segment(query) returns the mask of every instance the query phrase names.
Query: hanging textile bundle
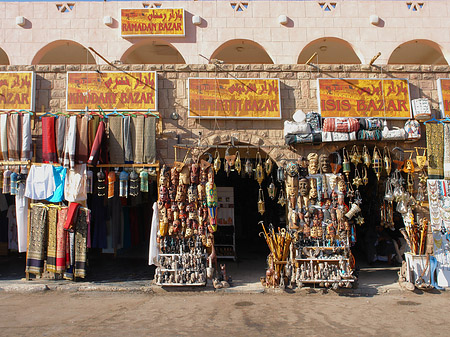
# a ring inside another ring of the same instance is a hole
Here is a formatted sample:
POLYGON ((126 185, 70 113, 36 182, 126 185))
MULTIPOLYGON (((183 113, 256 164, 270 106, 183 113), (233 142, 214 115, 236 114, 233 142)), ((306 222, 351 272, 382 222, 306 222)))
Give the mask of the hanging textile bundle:
POLYGON ((116 175, 114 171, 110 171, 108 174, 108 198, 113 198, 114 196, 114 186, 116 179, 116 175))
POLYGON ((137 197, 139 194, 139 187, 140 183, 139 182, 139 178, 138 174, 134 171, 133 170, 130 174, 130 195, 134 197, 137 197))
POLYGON ((88 170, 86 174, 87 178, 86 183, 87 194, 88 193, 92 194, 93 192, 93 172, 92 170, 88 170))
POLYGON ((56 136, 55 138, 55 117, 42 117, 42 158, 45 163, 56 163, 57 161, 56 136))
POLYGON ((147 171, 146 170, 142 170, 139 175, 140 177, 140 188, 141 192, 148 192, 149 184, 149 180, 148 182, 149 175, 147 171))
POLYGON ((119 175, 119 196, 122 197, 128 197, 128 185, 129 175, 126 171, 122 171, 119 175))
POLYGON ((106 178, 104 173, 102 172, 104 171, 99 171, 97 174, 97 178, 98 182, 97 187, 97 195, 100 197, 104 197, 106 194, 106 178))
POLYGON ((12 172, 10 176, 10 194, 13 195, 17 195, 18 184, 17 182, 18 174, 16 172, 12 172))
POLYGON ((10 192, 11 187, 10 183, 11 184, 10 180, 12 172, 8 169, 9 170, 4 171, 3 176, 3 183, 2 190, 3 194, 9 194, 10 192))

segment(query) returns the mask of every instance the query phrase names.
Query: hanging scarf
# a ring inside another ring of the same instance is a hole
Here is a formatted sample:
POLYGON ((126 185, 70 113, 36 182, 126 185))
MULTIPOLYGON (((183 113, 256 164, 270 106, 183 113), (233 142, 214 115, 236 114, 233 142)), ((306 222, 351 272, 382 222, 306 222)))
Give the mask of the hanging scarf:
POLYGON ((3 160, 8 160, 8 151, 7 132, 7 114, 3 114, 1 115, 0 116, 0 138, 1 136, 0 143, 3 160))
POLYGON ((27 250, 27 239, 28 217, 28 209, 29 199, 25 195, 25 185, 24 181, 19 181, 18 186, 18 192, 15 198, 16 218, 17 223, 18 243, 18 249, 19 253, 26 252, 27 250))
POLYGON ((74 229, 74 224, 76 223, 76 219, 80 205, 79 203, 73 202, 71 203, 70 203, 68 211, 66 220, 64 225, 64 229, 67 231, 73 231, 74 229))
POLYGON ((96 116, 91 116, 91 117, 88 123, 88 141, 89 147, 88 145, 89 153, 92 151, 92 147, 96 136, 97 131, 100 121, 100 117, 96 116))
POLYGON ((131 138, 134 158, 134 163, 143 163, 144 138, 144 124, 145 116, 137 116, 131 119, 131 138))
POLYGON ((133 162, 132 143, 130 132, 130 116, 125 116, 123 119, 123 124, 124 150, 124 154, 125 162, 127 163, 131 163, 133 162))
POLYGON ((123 133, 122 135, 123 130, 122 125, 123 117, 108 117, 109 133, 108 144, 109 148, 110 162, 113 164, 120 164, 124 163, 123 133))
POLYGON ((58 159, 58 163, 62 164, 64 159, 64 147, 66 132, 66 116, 59 116, 56 121, 56 125, 55 129, 56 133, 56 147, 58 159))
POLYGON ((76 140, 77 128, 77 117, 72 115, 69 119, 69 124, 68 131, 66 134, 65 142, 64 159, 64 167, 69 168, 73 168, 75 165, 76 140))
POLYGON ((447 124, 444 124, 444 179, 450 179, 450 124, 445 123, 447 124))
POLYGON ((21 155, 20 157, 21 161, 27 161, 32 159, 32 151, 31 149, 32 145, 31 124, 31 119, 29 114, 24 114, 22 117, 22 138, 21 155))
POLYGON ((86 266, 87 244, 88 219, 90 212, 87 208, 80 208, 78 211, 78 217, 77 215, 74 243, 75 247, 74 252, 74 268, 73 272, 75 277, 85 278, 86 274, 86 266))
POLYGON ((115 193, 115 191, 114 187, 116 179, 116 175, 114 171, 110 171, 108 174, 108 199, 113 198, 115 193))
POLYGON ((444 175, 444 167, 443 163, 444 157, 444 131, 443 124, 437 123, 427 123, 426 126, 427 146, 428 160, 428 177, 431 179, 443 179, 444 175))
POLYGON ((26 272, 36 274, 40 274, 43 272, 45 255, 45 248, 46 228, 47 208, 43 206, 34 206, 31 210, 30 219, 30 223, 29 236, 27 257, 26 266, 26 272))
POLYGON ((149 250, 149 259, 148 264, 157 266, 159 265, 158 261, 159 249, 158 250, 157 236, 159 224, 159 214, 158 207, 156 202, 154 202, 153 207, 153 211, 151 227, 150 235, 149 250))
POLYGON ((8 116, 7 128, 8 148, 8 159, 11 161, 18 161, 20 158, 20 141, 21 135, 20 137, 19 117, 21 117, 17 114, 12 114, 8 116))
POLYGON ((62 273, 66 268, 66 233, 64 229, 64 226, 67 219, 68 207, 64 207, 58 210, 58 219, 56 231, 56 273, 62 273))
POLYGON ((46 267, 47 271, 51 272, 56 273, 56 261, 57 239, 57 213, 58 211, 56 207, 51 207, 48 209, 47 222, 48 237, 47 248, 47 262, 46 267))
POLYGON ((57 161, 56 145, 55 130, 55 117, 42 117, 42 158, 45 163, 56 163, 57 161))
POLYGON ((89 116, 85 116, 77 119, 77 125, 76 148, 76 161, 79 163, 86 163, 89 157, 89 149, 88 132, 88 128, 89 116))
POLYGON ((91 150, 88 162, 89 165, 93 165, 95 166, 98 162, 101 150, 101 147, 103 140, 105 132, 105 123, 102 121, 99 122, 95 137, 95 138, 92 144, 91 150))
POLYGON ((155 134, 156 130, 156 117, 146 117, 144 124, 144 163, 154 163, 156 158, 156 138, 155 134))

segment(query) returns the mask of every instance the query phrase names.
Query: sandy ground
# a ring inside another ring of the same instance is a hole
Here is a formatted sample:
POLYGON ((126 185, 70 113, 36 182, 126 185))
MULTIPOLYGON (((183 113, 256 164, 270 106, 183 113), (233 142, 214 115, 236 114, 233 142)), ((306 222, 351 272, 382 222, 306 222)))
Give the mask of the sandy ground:
POLYGON ((449 291, 440 294, 426 293, 409 293, 377 295, 370 297, 350 295, 340 296, 332 292, 325 294, 235 294, 215 293, 203 294, 199 292, 155 294, 111 293, 73 293, 49 291, 43 293, 25 294, 0 293, 0 336, 212 336, 449 336, 448 315, 449 291))

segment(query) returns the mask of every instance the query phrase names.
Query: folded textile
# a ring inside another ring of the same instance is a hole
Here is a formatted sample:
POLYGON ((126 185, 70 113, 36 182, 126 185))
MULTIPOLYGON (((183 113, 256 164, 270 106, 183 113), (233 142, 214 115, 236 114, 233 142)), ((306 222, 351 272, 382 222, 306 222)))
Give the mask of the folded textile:
POLYGON ((20 157, 21 161, 25 161, 33 159, 32 158, 32 144, 31 123, 31 118, 29 114, 24 114, 22 117, 22 136, 21 149, 21 153, 20 157))
POLYGON ((20 158, 20 153, 21 149, 20 142, 21 139, 19 122, 20 114, 12 114, 8 116, 7 123, 7 127, 8 149, 8 159, 11 161, 18 161, 20 158))
POLYGON ((127 116, 123 117, 123 125, 122 123, 123 129, 123 135, 124 153, 124 157, 125 163, 132 163, 133 161, 132 142, 130 130, 130 116, 127 116))
POLYGON ((72 115, 69 119, 69 124, 65 139, 64 160, 64 167, 69 168, 67 167, 73 168, 75 165, 76 144, 77 124, 77 117, 72 115))
POLYGON ((110 162, 114 164, 120 164, 124 163, 124 157, 123 134, 123 129, 122 125, 123 119, 122 117, 109 117, 108 120, 109 133, 108 140, 109 153, 110 157, 110 162))
POLYGON ((55 122, 56 118, 52 116, 53 117, 42 117, 42 158, 45 163, 56 163, 57 161, 56 139, 55 134, 55 122))
POLYGON ((56 135, 56 145, 58 160, 59 163, 62 164, 64 159, 64 148, 66 132, 66 116, 59 116, 56 121, 56 125, 55 129, 56 135))
POLYGON ((105 123, 101 120, 98 125, 98 126, 94 140, 92 144, 90 155, 88 160, 88 164, 91 165, 96 165, 98 162, 101 150, 102 143, 104 139, 105 133, 105 123))
POLYGON ((355 132, 359 130, 360 126, 359 121, 355 118, 324 118, 323 123, 323 131, 328 132, 345 132, 343 133, 355 132))
POLYGON ((349 141, 356 140, 356 132, 347 133, 337 132, 328 132, 322 131, 322 142, 326 142, 345 141, 349 141))
POLYGON ((156 127, 157 117, 146 117, 144 124, 144 163, 154 163, 156 159, 156 127))
POLYGON ((56 188, 53 170, 53 166, 49 164, 44 164, 40 166, 32 165, 29 173, 27 177, 26 183, 25 196, 31 199, 38 200, 42 200, 46 199, 50 197, 54 194, 56 188))
POLYGON ((77 164, 74 168, 67 171, 64 189, 64 196, 66 201, 72 202, 76 202, 83 201, 87 199, 87 185, 86 181, 87 179, 86 168, 86 164, 77 164))
POLYGON ((8 155, 7 126, 7 119, 8 115, 7 114, 4 114, 0 115, 0 144, 3 160, 8 160, 8 155))
POLYGON ((79 117, 77 120, 76 146, 76 162, 81 163, 87 163, 89 156, 89 147, 88 132, 88 128, 89 116, 84 116, 80 119, 79 117))
POLYGON ((286 145, 289 145, 299 143, 318 143, 322 142, 322 134, 320 133, 311 133, 313 134, 309 134, 303 135, 304 134, 293 135, 289 135, 285 136, 285 141, 286 145))
POLYGON ((36 274, 42 274, 44 267, 45 251, 46 245, 45 245, 47 233, 47 227, 46 223, 47 213, 47 207, 43 206, 35 206, 31 209, 30 216, 30 222, 29 237, 27 255, 26 268, 25 272, 36 274))
POLYGON ((360 125, 360 129, 367 130, 382 130, 383 128, 383 122, 381 119, 377 118, 361 118, 359 121, 360 125))
POLYGON ((131 119, 131 125, 130 129, 131 131, 131 138, 134 158, 133 159, 134 163, 144 163, 144 130, 145 116, 137 116, 131 119))
POLYGON ((382 131, 380 130, 359 130, 357 136, 359 140, 381 140, 382 138, 382 131))
POLYGON ((307 122, 310 126, 312 133, 321 131, 321 115, 318 113, 313 111, 306 113, 306 120, 307 122))
POLYGON ((285 121, 284 124, 284 136, 286 136, 289 134, 307 134, 311 133, 311 129, 309 125, 310 124, 305 123, 307 122, 299 123, 291 121, 285 121))

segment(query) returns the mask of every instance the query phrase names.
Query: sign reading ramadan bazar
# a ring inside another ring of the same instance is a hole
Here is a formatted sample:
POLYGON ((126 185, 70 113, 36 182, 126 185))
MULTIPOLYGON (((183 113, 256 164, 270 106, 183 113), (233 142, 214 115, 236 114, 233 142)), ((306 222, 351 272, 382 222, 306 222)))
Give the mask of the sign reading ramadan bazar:
POLYGON ((444 118, 447 116, 450 116, 450 79, 439 79, 438 82, 438 87, 439 101, 441 112, 441 117, 444 118))
POLYGON ((318 79, 318 93, 319 107, 322 117, 349 117, 362 118, 373 117, 397 119, 404 119, 411 118, 411 109, 408 80, 404 79, 330 79, 318 79))
POLYGON ((225 118, 248 119, 281 119, 280 83, 278 79, 241 79, 219 78, 188 78, 189 107, 189 117, 198 118, 225 118))
POLYGON ((78 111, 83 110, 87 107, 92 110, 96 110, 99 106, 104 110, 149 111, 157 111, 157 76, 155 72, 67 72, 67 86, 66 109, 69 111, 78 111))
POLYGON ((35 74, 32 72, 0 72, 0 110, 34 110, 34 94, 35 74))
POLYGON ((146 36, 185 36, 185 22, 184 9, 180 8, 164 9, 153 9, 148 8, 144 9, 121 9, 121 37, 146 36))

